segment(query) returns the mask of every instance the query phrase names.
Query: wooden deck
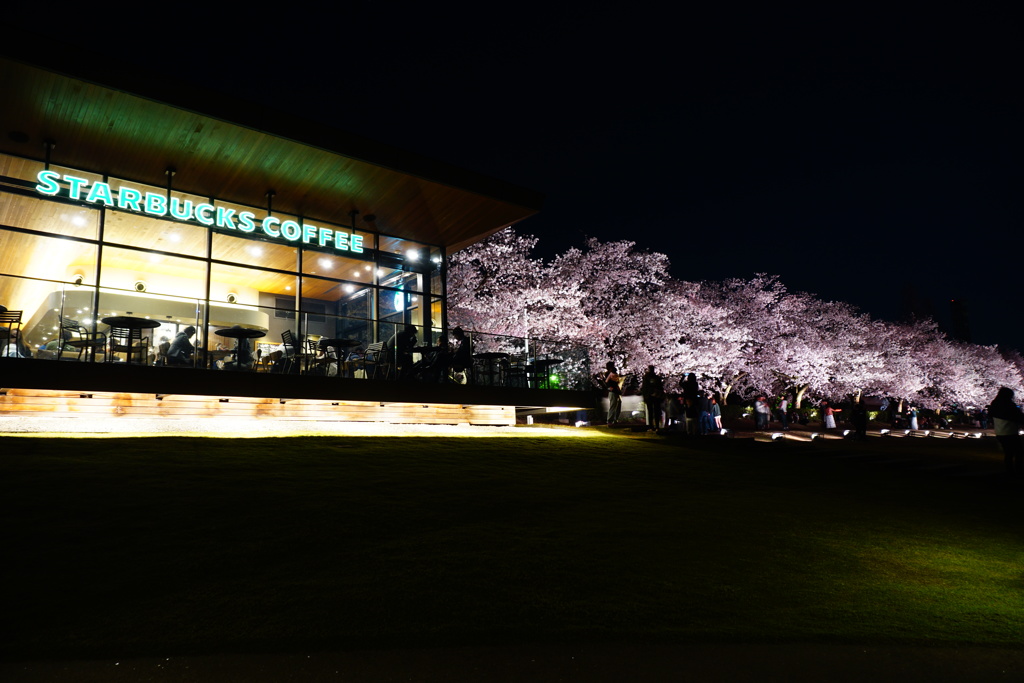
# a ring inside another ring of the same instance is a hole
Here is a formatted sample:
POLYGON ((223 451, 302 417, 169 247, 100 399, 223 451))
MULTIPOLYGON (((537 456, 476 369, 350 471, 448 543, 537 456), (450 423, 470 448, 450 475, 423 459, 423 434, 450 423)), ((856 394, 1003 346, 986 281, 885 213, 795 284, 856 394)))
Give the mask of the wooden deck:
POLYGON ((89 393, 36 389, 8 389, 0 398, 0 416, 99 418, 118 417, 191 419, 227 417, 295 421, 342 422, 382 422, 400 424, 438 424, 515 425, 515 407, 501 406, 391 403, 297 399, 282 402, 277 399, 250 397, 224 397, 195 395, 172 395, 160 398, 153 394, 110 392, 89 393))
POLYGON ((167 368, 113 364, 0 358, 0 416, 94 417, 111 416, 186 418, 225 417, 258 419, 425 424, 515 425, 516 408, 543 408, 586 409, 594 402, 590 392, 431 384, 167 368))

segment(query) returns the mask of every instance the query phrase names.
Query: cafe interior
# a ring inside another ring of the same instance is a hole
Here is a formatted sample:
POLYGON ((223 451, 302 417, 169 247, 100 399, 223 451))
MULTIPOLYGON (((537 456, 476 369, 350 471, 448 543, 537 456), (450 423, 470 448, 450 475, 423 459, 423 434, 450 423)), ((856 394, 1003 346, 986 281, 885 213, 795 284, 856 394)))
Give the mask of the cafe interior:
POLYGON ((445 256, 537 212, 541 198, 531 191, 274 112, 265 112, 192 87, 127 78, 122 70, 96 66, 72 77, 51 65, 0 57, 0 85, 9 101, 0 114, 0 411, 87 413, 80 402, 103 398, 107 412, 144 404, 165 415, 176 397, 206 397, 202 414, 215 415, 244 403, 261 416, 297 419, 303 405, 324 419, 510 424, 521 410, 550 410, 587 404, 588 393, 534 370, 560 364, 585 372, 585 353, 553 348, 542 357, 526 343, 468 331, 484 362, 460 374, 450 369, 451 332, 446 312, 445 256), (207 207, 183 219, 122 200, 135 194, 179 206, 207 207), (416 328, 406 356, 388 348, 402 330, 416 328), (250 229, 221 216, 254 216, 250 229), (293 225, 296 232, 259 226, 265 224, 293 225), (51 192, 41 174, 57 179, 51 192), (325 245, 323 235, 340 236, 325 245))

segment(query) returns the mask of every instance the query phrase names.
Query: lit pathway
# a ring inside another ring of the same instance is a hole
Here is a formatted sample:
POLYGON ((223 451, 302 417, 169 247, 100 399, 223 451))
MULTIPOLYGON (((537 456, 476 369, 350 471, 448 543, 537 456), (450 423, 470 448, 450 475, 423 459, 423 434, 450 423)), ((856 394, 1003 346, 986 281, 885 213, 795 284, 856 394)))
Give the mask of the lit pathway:
POLYGON ((506 426, 393 424, 370 422, 322 422, 220 418, 180 419, 156 419, 115 417, 84 420, 79 418, 17 417, 0 417, 0 435, 60 437, 65 436, 91 436, 95 437, 130 436, 165 436, 170 435, 233 438, 255 438, 271 436, 307 436, 312 435, 373 436, 520 437, 597 437, 603 434, 596 430, 554 426, 510 427, 506 426))
MULTIPOLYGON (((853 453, 845 451, 824 455, 830 458, 845 461, 948 476, 982 478, 1005 476, 1001 463, 936 462, 915 454, 904 457, 895 456, 890 452, 883 455, 871 451, 870 442, 877 439, 976 440, 990 441, 994 438, 990 430, 898 430, 876 430, 867 431, 868 440, 864 442, 865 450, 853 453)), ((834 441, 846 441, 843 429, 828 432, 818 431, 760 432, 752 435, 758 442, 799 442, 825 444, 834 441)))

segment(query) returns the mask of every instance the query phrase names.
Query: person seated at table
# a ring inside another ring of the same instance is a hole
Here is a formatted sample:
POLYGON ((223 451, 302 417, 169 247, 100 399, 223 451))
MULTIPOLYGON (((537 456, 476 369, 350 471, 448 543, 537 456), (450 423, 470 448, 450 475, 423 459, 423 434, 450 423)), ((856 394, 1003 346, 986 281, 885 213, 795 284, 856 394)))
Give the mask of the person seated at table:
POLYGON ((393 353, 397 367, 397 377, 403 379, 410 376, 413 365, 413 351, 417 344, 417 328, 413 325, 406 325, 402 332, 396 332, 387 343, 386 347, 389 351, 389 355, 393 353))
POLYGON ((157 357, 154 365, 162 367, 168 365, 168 355, 170 348, 170 341, 168 337, 162 335, 160 342, 157 346, 157 357))
POLYGON ((59 354, 68 353, 77 353, 78 349, 68 343, 72 338, 72 333, 68 330, 62 330, 60 336, 47 342, 41 347, 39 356, 47 358, 57 358, 59 354))
POLYGON ((297 336, 294 346, 283 341, 274 347, 274 350, 280 354, 274 360, 270 371, 273 373, 278 373, 299 374, 302 367, 301 359, 303 358, 302 350, 305 343, 305 336, 297 336))
POLYGON ((309 374, 324 376, 337 376, 338 367, 337 360, 338 356, 335 347, 327 344, 326 340, 322 339, 317 342, 316 353, 309 371, 309 374))
POLYGON ((246 370, 251 369, 253 357, 248 338, 242 337, 237 340, 236 347, 231 356, 232 360, 226 362, 222 361, 218 361, 218 368, 226 370, 246 370))
POLYGON ((195 333, 195 327, 189 326, 178 332, 170 346, 167 355, 167 364, 173 366, 185 366, 192 365, 195 349, 190 340, 195 333))
POLYGON ((440 383, 446 379, 447 373, 451 360, 450 344, 447 335, 441 335, 430 352, 424 353, 421 361, 416 364, 417 369, 416 376, 423 381, 440 383))
POLYGON ((19 358, 32 358, 32 353, 28 346, 23 343, 19 329, 11 329, 9 335, 8 343, 0 348, 0 356, 4 357, 19 358))
POLYGON ((451 360, 450 364, 451 372, 450 377, 455 383, 462 384, 466 384, 470 381, 472 365, 472 343, 470 338, 461 327, 457 327, 452 330, 452 336, 457 345, 451 355, 451 360))

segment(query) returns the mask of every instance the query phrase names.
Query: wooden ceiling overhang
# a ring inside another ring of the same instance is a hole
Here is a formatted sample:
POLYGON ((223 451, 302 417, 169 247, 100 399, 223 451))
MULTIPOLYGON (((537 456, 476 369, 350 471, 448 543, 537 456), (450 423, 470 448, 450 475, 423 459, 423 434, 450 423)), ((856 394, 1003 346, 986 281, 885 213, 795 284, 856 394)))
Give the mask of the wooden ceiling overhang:
POLYGON ((445 247, 451 253, 540 211, 541 195, 507 183, 302 119, 302 108, 316 106, 315 98, 295 104, 296 114, 262 108, 215 91, 206 91, 122 68, 107 68, 100 62, 70 61, 74 56, 47 52, 31 63, 0 55, 0 151, 42 159, 45 140, 55 141, 51 163, 166 188, 168 167, 174 167, 173 189, 257 207, 267 207, 266 192, 273 190, 273 211, 349 226, 353 209, 360 212, 354 227, 445 247), (366 215, 376 215, 375 226, 362 221, 366 215))

